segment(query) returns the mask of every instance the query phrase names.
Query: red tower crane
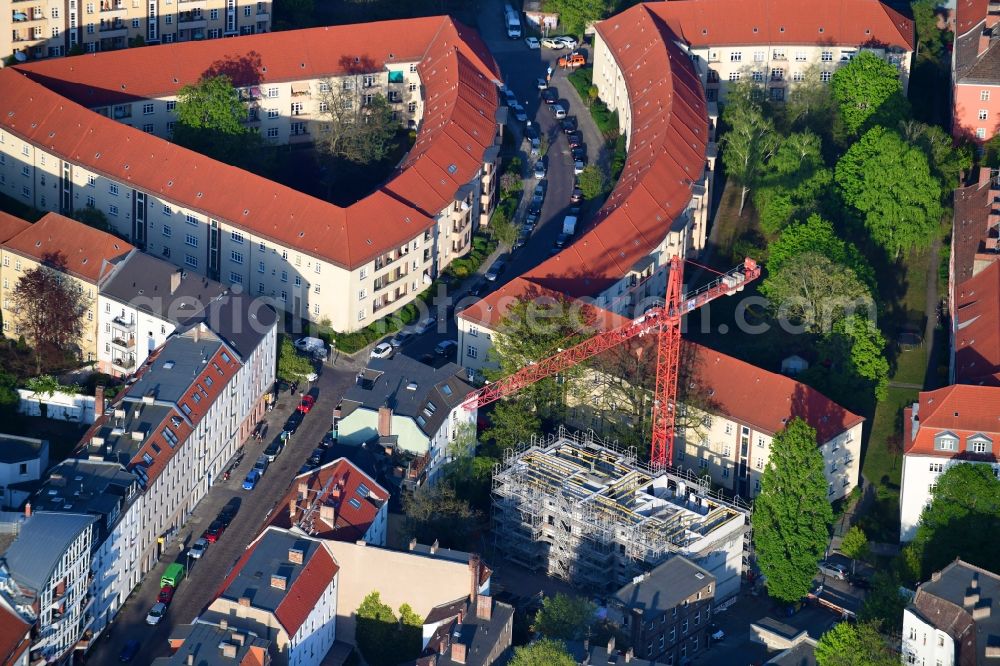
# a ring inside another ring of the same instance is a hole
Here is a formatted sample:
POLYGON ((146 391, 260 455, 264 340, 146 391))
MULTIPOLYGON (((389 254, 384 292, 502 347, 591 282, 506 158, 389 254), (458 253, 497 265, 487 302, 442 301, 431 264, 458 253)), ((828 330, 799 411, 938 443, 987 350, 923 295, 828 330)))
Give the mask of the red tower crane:
POLYGON ((741 291, 747 283, 759 277, 761 270, 755 260, 746 258, 742 264, 697 290, 682 295, 683 259, 674 256, 669 262, 665 305, 652 308, 639 317, 620 327, 603 332, 494 382, 470 394, 465 403, 467 409, 479 408, 506 397, 542 379, 552 376, 602 352, 616 347, 631 339, 650 333, 658 334, 656 358, 656 375, 652 422, 651 465, 658 468, 665 467, 672 458, 675 421, 675 408, 680 357, 681 320, 684 315, 719 297, 741 291))

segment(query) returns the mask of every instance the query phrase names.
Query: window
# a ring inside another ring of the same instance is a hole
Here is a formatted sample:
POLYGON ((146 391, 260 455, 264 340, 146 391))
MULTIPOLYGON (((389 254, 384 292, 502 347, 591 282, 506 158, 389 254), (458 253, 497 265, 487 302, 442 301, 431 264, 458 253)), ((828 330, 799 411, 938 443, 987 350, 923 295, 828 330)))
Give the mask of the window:
POLYGON ((187 213, 186 218, 186 222, 189 224, 193 225, 197 225, 199 221, 198 218, 193 215, 187 213))
POLYGON ((230 272, 230 282, 233 284, 243 284, 243 278, 241 274, 234 272, 230 272))
POLYGON ((764 72, 756 70, 751 73, 753 82, 764 82, 764 72))
POLYGON ((742 51, 732 51, 730 54, 730 62, 742 62, 742 51))
POLYGON ((314 272, 318 274, 321 273, 321 263, 317 260, 314 264, 314 272))
POLYGON ((170 112, 174 111, 176 106, 176 101, 172 100, 166 102, 166 109, 169 113, 170 112))
POLYGON ((797 51, 795 54, 795 62, 805 62, 807 59, 807 55, 805 51, 797 51))
POLYGON ((294 283, 296 287, 301 287, 302 285, 302 280, 301 276, 296 275, 294 279, 294 283))
POLYGON ((114 183, 110 183, 109 186, 109 194, 113 195, 114 196, 118 196, 119 192, 118 184, 114 183))
POLYGON ((828 71, 824 71, 820 73, 820 78, 821 82, 827 83, 831 81, 832 77, 832 73, 828 71))
POLYGON ((757 446, 759 447, 763 447, 766 445, 765 442, 765 438, 762 436, 758 436, 757 442, 757 446))
POLYGON ((233 230, 231 233, 231 240, 236 243, 240 244, 244 244, 244 239, 243 235, 240 231, 233 230))
POLYGON ((198 268, 198 262, 197 258, 192 255, 188 254, 185 258, 185 264, 194 268, 198 268))
POLYGON ((239 264, 243 264, 243 256, 242 252, 232 251, 231 254, 231 259, 234 263, 239 264))
POLYGON ((269 98, 277 98, 279 95, 279 90, 277 86, 267 87, 266 96, 269 98))
POLYGON ((728 80, 731 82, 735 82, 740 80, 741 78, 741 73, 739 72, 730 72, 728 76, 728 80))
POLYGON ((22 167, 22 175, 26 177, 30 177, 31 174, 30 167, 26 165, 22 167))
POLYGON ((929 463, 929 472, 934 473, 939 473, 943 471, 944 467, 943 463, 929 463))
POLYGON ((273 128, 267 128, 266 132, 266 136, 269 138, 277 138, 278 136, 278 128, 275 128, 271 127, 273 128))
POLYGON ((978 119, 984 121, 988 119, 988 110, 984 109, 980 109, 978 112, 978 119))
POLYGON ((117 217, 119 214, 119 210, 117 206, 115 205, 109 205, 108 214, 113 217, 117 217))
MULTIPOLYGON (((165 24, 169 25, 173 23, 173 15, 171 14, 164 15, 165 24)), ((164 36, 167 43, 171 43, 173 40, 173 34, 168 34, 164 36)))
POLYGON ((244 16, 248 17, 252 15, 252 12, 253 8, 249 6, 245 7, 244 8, 244 16))
POLYGON ((198 239, 195 235, 191 234, 185 234, 185 244, 192 247, 198 247, 198 239))
POLYGON ((731 435, 733 432, 733 427, 731 423, 726 423, 725 432, 726 435, 731 435))
POLYGON ((288 272, 284 270, 281 273, 281 281, 283 282, 287 282, 288 280, 288 272))
POLYGON ((763 457, 756 457, 755 460, 754 465, 756 469, 761 470, 763 469, 764 465, 764 461, 763 457))
POLYGON ((754 62, 763 62, 766 56, 766 52, 761 50, 754 51, 754 62))
POLYGON ((466 356, 471 359, 475 359, 478 358, 478 350, 474 345, 469 345, 467 348, 466 356))
POLYGON ((154 133, 154 125, 151 123, 145 123, 147 124, 143 124, 142 128, 143 132, 150 134, 154 133))
POLYGON ((367 276, 367 268, 363 267, 360 270, 359 274, 359 278, 364 280, 367 276))
POLYGON ((977 128, 976 130, 976 134, 977 138, 981 139, 985 139, 986 135, 985 128, 977 128))
POLYGON ((210 20, 218 20, 219 18, 219 10, 217 9, 211 9, 210 12, 210 20))
POLYGON ((699 462, 699 467, 702 469, 706 469, 710 466, 708 460, 704 459, 700 459, 699 462))
POLYGON ((772 68, 771 73, 771 81, 780 81, 784 79, 784 69, 780 68, 772 68))
POLYGON ((990 99, 990 91, 988 90, 981 90, 980 97, 981 101, 989 101, 990 99))
POLYGON ((360 289, 358 293, 358 300, 363 300, 368 297, 367 296, 367 290, 365 289, 360 289))
POLYGON ((320 313, 320 309, 319 304, 313 304, 313 314, 315 315, 319 315, 320 313))
POLYGON ((775 49, 773 52, 772 59, 782 61, 786 60, 785 52, 784 49, 775 49))
POLYGON ((263 261, 259 261, 258 264, 258 272, 261 273, 265 273, 265 262, 263 261))
POLYGON ((172 229, 170 225, 163 224, 162 229, 162 235, 166 237, 171 237, 172 235, 172 229))
POLYGON ((267 118, 270 119, 274 119, 278 118, 280 114, 279 113, 278 109, 267 109, 267 118))
POLYGON ((153 103, 144 103, 142 109, 143 115, 153 115, 155 108, 153 103))
POLYGON ((804 72, 798 71, 792 73, 792 82, 799 82, 803 81, 805 77, 804 72))
POLYGON ((987 437, 980 435, 968 438, 968 451, 975 453, 986 453, 992 451, 991 442, 987 437))
POLYGON ((315 284, 313 288, 314 293, 318 295, 319 294, 321 293, 321 288, 319 284, 315 284))
POLYGON ((935 450, 948 451, 957 451, 958 438, 950 433, 942 433, 935 438, 935 450))
POLYGON ((770 90, 770 98, 774 101, 784 101, 785 92, 784 88, 772 87, 770 90))
POLYGON ((823 51, 821 54, 821 62, 833 62, 833 51, 823 51))
POLYGON ((94 208, 96 205, 96 201, 94 197, 92 196, 87 196, 87 201, 86 203, 87 207, 94 208))
POLYGON ((283 290, 281 290, 279 296, 279 297, 282 302, 286 302, 287 300, 287 291, 283 290))
POLYGON ((358 320, 360 321, 365 319, 366 317, 366 313, 364 309, 358 311, 358 320))

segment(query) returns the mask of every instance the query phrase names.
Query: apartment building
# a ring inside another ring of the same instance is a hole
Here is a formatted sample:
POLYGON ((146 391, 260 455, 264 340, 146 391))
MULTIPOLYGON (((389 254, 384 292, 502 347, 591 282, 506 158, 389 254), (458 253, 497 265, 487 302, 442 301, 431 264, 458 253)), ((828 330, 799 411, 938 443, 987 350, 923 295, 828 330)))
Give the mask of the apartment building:
POLYGON ((49 440, 0 433, 0 508, 18 510, 49 467, 49 440))
POLYGON ((93 53, 149 44, 195 41, 269 32, 271 28, 271 0, 148 0, 69 0, 13 0, 0 16, 0 60, 10 58, 17 62, 68 55, 72 53, 93 53))
POLYGON ((51 663, 69 658, 93 620, 92 607, 94 601, 88 589, 95 518, 91 515, 76 513, 37 512, 30 514, 21 526, 17 537, 0 557, 0 593, 21 618, 32 625, 29 661, 51 663))
POLYGON ((490 595, 473 593, 467 597, 436 607, 425 617, 423 625, 423 649, 414 666, 490 666, 496 663, 506 663, 512 650, 512 637, 514 610, 513 606, 494 600, 490 595))
POLYGON ((85 650, 113 619, 141 578, 142 571, 139 553, 140 517, 143 512, 143 496, 137 477, 115 462, 95 461, 70 458, 54 467, 45 481, 30 500, 33 511, 62 512, 91 515, 95 519, 90 564, 91 580, 88 587, 93 601, 89 612, 92 618, 80 648, 85 650))
POLYGON ((959 463, 989 464, 1000 474, 1000 467, 995 463, 1000 451, 997 447, 1000 437, 996 416, 1000 411, 1000 389, 990 386, 977 386, 957 384, 933 391, 921 392, 917 401, 903 411, 903 463, 900 504, 901 519, 900 542, 907 542, 915 536, 923 509, 930 500, 937 477, 949 467, 959 463))
POLYGON ((453 260, 469 251, 472 230, 487 220, 494 204, 500 136, 496 65, 478 36, 445 16, 350 26, 337 26, 155 47, 21 65, 0 72, 0 191, 39 208, 66 213, 88 206, 105 212, 115 232, 139 248, 188 270, 269 299, 280 309, 345 332, 361 328, 411 302, 453 260), (247 122, 272 141, 283 144, 312 140, 321 133, 325 84, 333 91, 350 81, 363 104, 365 95, 386 92, 402 123, 413 123, 418 134, 410 151, 385 185, 348 207, 336 206, 166 142, 178 89, 215 70, 234 74, 249 103, 247 122), (289 53, 309 52, 309 59, 288 58, 289 53), (250 83, 240 74, 251 70, 250 83), (46 191, 38 186, 44 174, 46 191))
POLYGON ((0 663, 4 666, 29 666, 29 649, 31 642, 31 625, 18 614, 4 597, 0 594, 0 663))
POLYGON ((269 527, 252 542, 227 576, 218 595, 200 617, 199 621, 235 629, 270 641, 270 656, 273 663, 283 666, 318 666, 337 638, 336 627, 340 567, 328 548, 327 542, 273 527, 269 527))
MULTIPOLYGON (((32 225, 25 222, 20 232, 0 243, 0 293, 2 297, 3 331, 6 336, 15 338, 23 334, 13 300, 13 294, 21 277, 27 272, 45 266, 59 271, 80 291, 85 309, 82 321, 82 334, 76 345, 76 351, 81 360, 89 362, 96 361, 98 352, 98 329, 97 302, 100 286, 116 265, 134 250, 133 246, 120 238, 55 213, 48 213, 32 225)), ((41 175, 39 183, 44 186, 45 177, 41 175)))
POLYGON ((357 375, 355 385, 348 389, 337 408, 339 442, 354 445, 376 440, 383 448, 414 458, 405 479, 417 485, 436 481, 444 464, 452 459, 452 447, 465 428, 475 429, 477 410, 464 408, 463 403, 473 388, 466 380, 465 374, 457 364, 447 363, 437 368, 400 354, 390 359, 374 359, 357 375))
POLYGON ((992 663, 1000 658, 1000 614, 992 614, 992 603, 1000 592, 1000 578, 997 574, 957 559, 942 570, 932 574, 931 579, 920 584, 913 599, 903 611, 902 664, 939 664, 943 666, 957 666, 992 663))
POLYGON ((955 24, 954 28, 955 38, 952 52, 952 132, 956 139, 969 139, 981 144, 993 137, 997 132, 1000 109, 1000 76, 995 65, 1000 55, 996 26, 1000 17, 1000 4, 991 0, 957 0, 954 9, 955 24))
POLYGON ((675 555, 683 555, 710 573, 717 580, 716 597, 722 601, 738 593, 744 564, 748 515, 746 504, 716 495, 694 476, 650 469, 635 459, 634 452, 621 451, 589 434, 571 434, 560 426, 559 432, 546 438, 536 437, 505 460, 493 477, 493 534, 495 547, 507 560, 570 582, 592 593, 598 590, 613 591, 675 555))
POLYGON ((710 573, 681 556, 674 556, 616 591, 609 602, 609 620, 627 635, 635 657, 671 666, 684 663, 709 646, 713 603, 715 598, 715 579, 710 573))
POLYGON ((388 509, 389 492, 368 475, 346 458, 339 458, 309 472, 294 477, 286 495, 276 506, 280 508, 272 512, 269 525, 321 539, 352 542, 360 540, 375 546, 385 546, 388 509))
POLYGON ((253 634, 230 626, 227 620, 222 620, 217 624, 199 622, 176 626, 170 636, 169 643, 173 652, 171 656, 157 658, 152 662, 153 666, 186 666, 191 663, 207 666, 268 666, 272 663, 269 650, 270 642, 253 634))

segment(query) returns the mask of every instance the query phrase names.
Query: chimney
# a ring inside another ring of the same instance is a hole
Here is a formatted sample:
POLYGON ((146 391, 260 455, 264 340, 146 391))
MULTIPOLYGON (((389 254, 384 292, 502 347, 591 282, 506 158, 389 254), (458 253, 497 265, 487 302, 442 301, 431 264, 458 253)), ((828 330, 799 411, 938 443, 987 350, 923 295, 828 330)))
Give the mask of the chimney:
POLYGON ((95 421, 101 419, 104 413, 105 401, 105 388, 102 384, 95 386, 95 394, 94 411, 95 421))
POLYGON ((437 554, 436 553, 439 547, 439 540, 435 539, 433 543, 431 545, 429 551, 431 555, 437 554))
POLYGON ((980 598, 979 590, 973 587, 966 590, 962 605, 967 608, 974 607, 979 602, 980 598))
POLYGON ((445 633, 441 638, 438 644, 438 653, 442 655, 446 654, 450 645, 450 634, 445 633))
POLYGON ((288 551, 288 558, 290 563, 299 565, 303 564, 304 558, 304 554, 302 550, 297 548, 290 548, 288 551))
POLYGON ((989 618, 991 613, 991 605, 989 599, 983 603, 974 607, 972 611, 972 618, 976 621, 989 618))
POLYGON ((615 648, 615 637, 611 636, 608 641, 607 647, 607 651, 610 657, 613 652, 615 648))
POLYGON ((24 512, 25 518, 30 518, 32 514, 32 506, 30 501, 29 501, 25 503, 24 512))
POLYGON ((289 502, 288 508, 289 514, 290 522, 294 524, 297 514, 297 500, 293 498, 289 502))
POLYGON ((469 600, 470 604, 474 606, 477 602, 477 597, 479 585, 480 563, 480 556, 475 553, 471 553, 469 557, 470 583, 469 600))
POLYGON ((237 654, 237 646, 231 643, 227 642, 223 642, 221 645, 222 649, 222 656, 226 658, 235 659, 237 654))
POLYGON ((451 645, 451 659, 455 662, 461 664, 466 664, 466 654, 467 650, 466 645, 457 641, 451 645))
POLYGON ((412 551, 414 550, 417 544, 417 540, 416 538, 412 538, 409 543, 409 550, 412 551))
POLYGON ((379 436, 386 437, 391 436, 391 421, 393 412, 390 406, 384 405, 379 408, 378 417, 378 425, 377 427, 379 436))
POLYGON ((228 620, 224 618, 220 620, 219 625, 220 629, 224 630, 228 630, 228 620))
POLYGON ((270 583, 271 587, 282 591, 286 590, 287 579, 283 576, 278 574, 272 574, 270 578, 270 583))
POLYGON ((489 622, 492 616, 492 597, 489 595, 478 595, 476 603, 476 616, 480 619, 489 622))
POLYGON ((170 294, 172 295, 176 292, 180 285, 181 281, 181 268, 171 273, 170 278, 170 294))
POLYGON ((241 596, 238 600, 238 605, 245 607, 251 607, 251 601, 249 597, 245 596, 241 596))
POLYGON ((244 646, 246 637, 244 633, 238 633, 234 632, 231 636, 231 641, 237 645, 244 646))
POLYGON ((987 29, 984 29, 979 37, 977 57, 981 57, 989 48, 991 39, 991 30, 987 29))
POLYGON ((624 663, 630 663, 634 655, 634 649, 631 647, 624 652, 624 663))
POLYGON ((320 506, 320 520, 331 526, 331 527, 335 525, 336 515, 336 508, 333 506, 325 503, 320 506))
POLYGON ((185 662, 187 666, 193 666, 194 664, 194 657, 195 659, 194 653, 188 653, 187 657, 185 662))
POLYGON ((989 167, 980 167, 979 172, 978 185, 981 187, 988 185, 990 183, 992 175, 992 169, 989 167))

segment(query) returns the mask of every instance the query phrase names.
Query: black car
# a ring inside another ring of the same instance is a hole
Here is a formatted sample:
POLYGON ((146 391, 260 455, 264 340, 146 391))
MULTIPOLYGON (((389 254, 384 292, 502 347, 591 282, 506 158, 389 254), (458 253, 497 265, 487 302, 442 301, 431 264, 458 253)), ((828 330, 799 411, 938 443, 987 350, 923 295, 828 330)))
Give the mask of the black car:
POLYGON ((853 576, 849 579, 851 586, 861 589, 868 590, 872 589, 872 584, 870 579, 860 576, 853 576))
POLYGON ((225 505, 218 515, 217 520, 227 527, 231 524, 232 521, 238 513, 241 502, 239 498, 234 497, 225 505))
POLYGON ((578 131, 574 131, 567 134, 567 137, 570 147, 573 148, 583 145, 583 140, 582 133, 578 131))
POLYGON ((141 644, 138 640, 130 639, 125 644, 120 654, 119 659, 120 663, 128 663, 132 662, 138 653, 141 646, 141 644))
POLYGON ((586 161, 587 153, 587 149, 583 146, 579 146, 571 149, 571 154, 574 160, 579 161, 586 161))
POLYGON ((282 430, 292 433, 298 428, 302 421, 304 414, 298 411, 295 411, 289 416, 282 430))
POLYGON ((559 98, 557 90, 553 88, 548 88, 540 92, 543 100, 545 104, 553 104, 557 102, 559 98))
POLYGON ((316 448, 312 453, 308 460, 309 464, 319 465, 323 458, 326 449, 320 448, 316 448))
POLYGON ((544 199, 540 196, 535 195, 532 199, 531 203, 529 204, 528 211, 529 214, 536 215, 540 214, 540 213, 544 199))
POLYGON ((279 436, 264 449, 263 453, 268 457, 269 461, 273 462, 281 452, 283 449, 283 443, 279 436))
POLYGON ((583 197, 581 188, 576 187, 573 191, 571 195, 571 203, 577 203, 581 202, 583 197))
POLYGON ((578 125, 576 116, 567 116, 560 121, 560 124, 563 132, 568 134, 577 131, 578 125))

